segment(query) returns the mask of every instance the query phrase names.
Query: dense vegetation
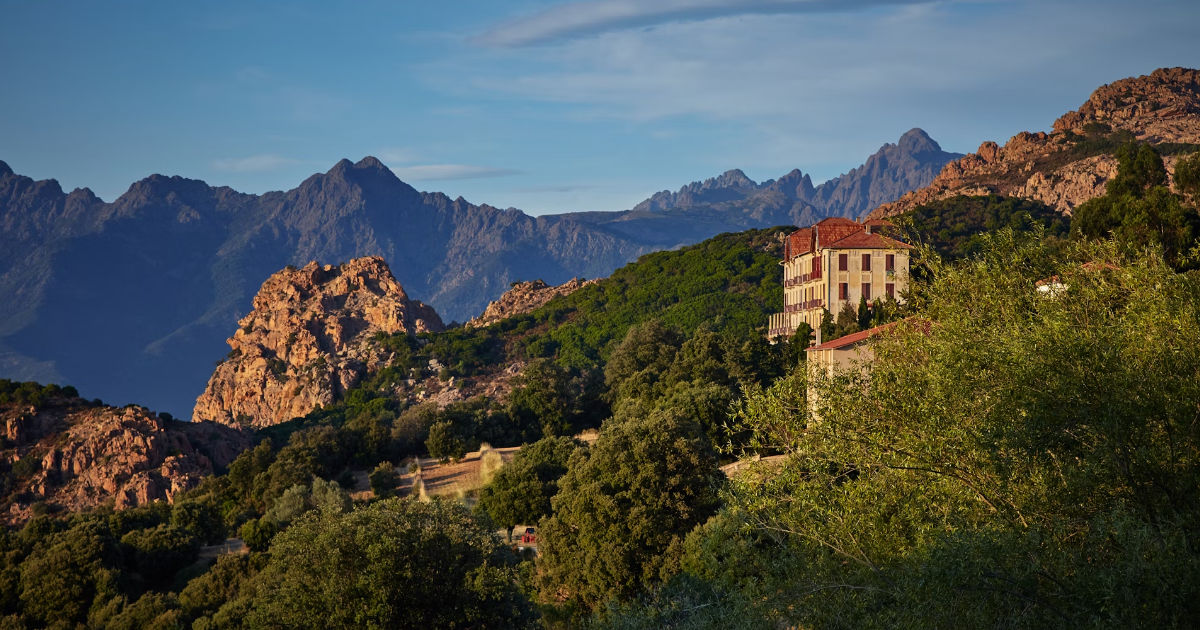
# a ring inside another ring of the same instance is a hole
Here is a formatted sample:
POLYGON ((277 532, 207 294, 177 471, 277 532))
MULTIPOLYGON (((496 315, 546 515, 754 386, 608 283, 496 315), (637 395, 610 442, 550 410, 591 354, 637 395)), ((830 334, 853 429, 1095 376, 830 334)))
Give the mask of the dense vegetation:
MULTIPOLYGON (((1168 179, 1161 155, 1150 145, 1129 144, 1121 147, 1116 153, 1119 164, 1119 174, 1107 183, 1105 195, 1082 203, 1074 212, 1073 229, 1080 235, 1095 238, 1112 234, 1129 247, 1138 248, 1153 245, 1161 247, 1168 262, 1178 268, 1195 266, 1192 251, 1200 237, 1200 212, 1183 196, 1171 192, 1167 185, 1168 179)), ((1180 189, 1194 200, 1196 188, 1196 163, 1200 161, 1199 153, 1181 161, 1182 168, 1180 189)))
MULTIPOLYGON (((936 266, 923 294, 925 325, 902 326, 876 343, 872 368, 809 381, 804 369, 745 399, 737 414, 759 442, 791 453, 778 468, 740 477, 724 494, 723 510, 688 537, 681 565, 686 579, 669 598, 751 606, 755 614, 801 627, 1177 627, 1190 625, 1200 612, 1200 563, 1191 545, 1200 528, 1196 491, 1200 486, 1200 433, 1195 422, 1200 383, 1200 278, 1175 273, 1157 254, 1126 257, 1113 242, 1076 243, 1060 254, 1057 246, 1007 233, 990 239, 979 257, 955 266, 936 266), (1036 281, 1058 273, 1066 292, 1051 296, 1036 289, 1036 281)), ((666 607, 661 595, 641 608, 622 609, 622 616, 657 615, 666 607)))
POLYGON ((894 219, 905 240, 915 244, 927 244, 943 257, 962 258, 977 254, 981 251, 986 234, 1006 227, 1020 232, 1029 231, 1036 225, 1042 226, 1049 235, 1065 238, 1069 230, 1069 220, 1052 208, 1037 201, 988 195, 984 196, 957 196, 924 204, 894 219))
MULTIPOLYGON (((1153 151, 1122 149, 1120 174, 1065 240, 1066 224, 1040 204, 990 197, 956 198, 917 209, 905 226, 925 234, 908 305, 865 303, 829 318, 827 335, 908 317, 876 340, 870 369, 810 375, 801 358, 810 330, 776 346, 763 341, 760 326, 781 301, 774 230, 722 236, 694 247, 647 256, 601 282, 493 326, 418 338, 382 337, 397 357, 334 405, 260 433, 260 443, 173 504, 34 520, 0 538, 0 625, 7 627, 524 627, 692 628, 767 627, 1188 627, 1200 614, 1200 557, 1192 550, 1200 530, 1200 432, 1196 421, 1200 382, 1200 275, 1186 269, 1196 233, 1187 231, 1200 193, 1200 155, 1179 161, 1172 194, 1153 151), (474 510, 439 499, 393 498, 396 465, 416 454, 454 458, 484 442, 527 445, 482 490, 474 510), (524 366, 505 401, 478 398, 446 406, 408 403, 395 395, 398 382, 439 371, 442 378, 489 374, 512 361, 524 366), (539 524, 540 558, 518 557, 496 530, 539 524), (198 561, 201 546, 234 534, 246 540, 249 554, 198 561), (781 455, 727 481, 716 466, 738 456, 781 455), (346 488, 367 470, 375 497, 352 502, 346 488), (590 448, 570 437, 581 429, 601 427, 590 448), (1053 277, 1058 290, 1039 290, 1039 281, 1053 277)), ((34 405, 64 390, 0 382, 2 400, 34 405)))

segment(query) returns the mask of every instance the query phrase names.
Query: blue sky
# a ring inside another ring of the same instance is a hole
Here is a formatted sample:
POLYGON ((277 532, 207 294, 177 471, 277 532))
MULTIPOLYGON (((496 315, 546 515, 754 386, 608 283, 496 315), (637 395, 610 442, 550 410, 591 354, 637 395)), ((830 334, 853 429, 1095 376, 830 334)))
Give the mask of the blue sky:
POLYGON ((178 174, 249 192, 286 189, 342 159, 376 155, 413 186, 530 213, 626 209, 653 193, 740 167, 760 182, 799 167, 818 182, 846 171, 913 126, 924 128, 948 150, 971 151, 983 140, 1003 141, 1018 131, 1047 129, 1058 115, 1079 105, 1098 85, 1166 66, 1200 67, 1200 2, 807 0, 669 0, 381 2, 73 2, 0 0, 0 158, 21 174, 58 179, 65 189, 87 186, 109 201, 148 173, 178 174))

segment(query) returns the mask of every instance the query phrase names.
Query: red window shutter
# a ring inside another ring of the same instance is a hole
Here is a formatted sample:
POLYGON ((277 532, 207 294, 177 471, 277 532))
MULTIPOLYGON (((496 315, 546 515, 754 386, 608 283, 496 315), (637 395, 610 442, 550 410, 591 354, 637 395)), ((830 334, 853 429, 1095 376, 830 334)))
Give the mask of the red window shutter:
POLYGON ((887 254, 885 260, 885 271, 894 271, 895 263, 895 258, 894 254, 887 254))
POLYGON ((894 283, 886 283, 885 286, 886 295, 891 298, 894 298, 894 283))
POLYGON ((845 300, 848 296, 848 283, 839 283, 839 299, 845 300))
POLYGON ((871 283, 861 283, 861 293, 864 299, 869 301, 871 298, 871 283))
POLYGON ((868 254, 862 254, 862 271, 871 271, 871 256, 868 252, 868 254))

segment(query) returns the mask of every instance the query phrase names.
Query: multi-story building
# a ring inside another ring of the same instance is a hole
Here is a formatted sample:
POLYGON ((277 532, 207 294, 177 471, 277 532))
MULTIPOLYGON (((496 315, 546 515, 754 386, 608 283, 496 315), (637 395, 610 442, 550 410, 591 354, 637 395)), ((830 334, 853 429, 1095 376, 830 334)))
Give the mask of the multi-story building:
POLYGON ((829 218, 790 234, 784 244, 783 270, 784 282, 784 312, 770 315, 768 337, 773 338, 792 335, 801 323, 807 323, 815 330, 819 330, 825 311, 835 315, 847 304, 857 308, 861 297, 872 303, 875 298, 902 301, 901 292, 907 288, 910 246, 878 232, 888 223, 881 221, 869 221, 862 223, 842 218, 829 218))

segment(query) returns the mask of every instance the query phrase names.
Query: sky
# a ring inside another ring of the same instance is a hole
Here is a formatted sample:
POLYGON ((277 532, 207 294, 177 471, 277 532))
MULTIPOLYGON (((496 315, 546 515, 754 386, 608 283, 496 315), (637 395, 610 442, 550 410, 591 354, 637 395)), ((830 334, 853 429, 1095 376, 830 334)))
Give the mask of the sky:
POLYGON ((108 201, 151 173, 190 177, 252 193, 289 189, 342 159, 375 155, 415 188, 533 213, 626 209, 652 194, 739 167, 759 182, 800 168, 818 183, 847 171, 912 127, 922 127, 948 151, 970 152, 985 140, 1003 141, 1020 131, 1048 130, 1057 116, 1077 107, 1101 84, 1168 66, 1200 67, 1200 1, 1114 1, 700 0, 482 1, 220 2, 0 0, 0 158, 21 175, 57 179, 66 190, 87 186, 108 201))

